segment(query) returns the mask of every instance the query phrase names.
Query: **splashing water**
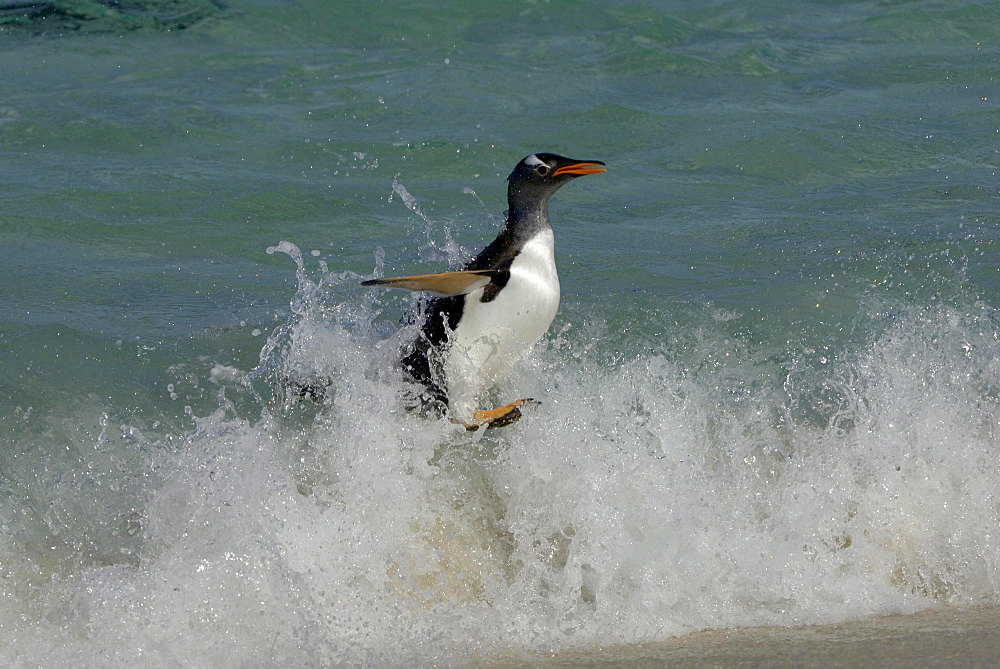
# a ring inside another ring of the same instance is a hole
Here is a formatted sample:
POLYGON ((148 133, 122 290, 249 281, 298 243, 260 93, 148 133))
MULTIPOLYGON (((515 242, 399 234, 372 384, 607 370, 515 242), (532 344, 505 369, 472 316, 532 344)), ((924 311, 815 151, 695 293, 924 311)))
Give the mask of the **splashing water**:
MULTIPOLYGON (((755 355, 752 346, 727 366, 686 361, 731 346, 710 309, 699 317, 699 351, 683 351, 691 324, 670 334, 669 319, 653 310, 637 315, 668 333, 657 346, 610 332, 599 313, 546 339, 513 375, 504 394, 538 397, 544 403, 515 426, 483 435, 408 414, 399 405, 403 387, 391 365, 406 328, 386 327, 378 296, 357 286, 359 276, 309 268, 296 245, 283 242, 267 250, 292 257, 299 282, 290 320, 272 333, 247 384, 259 390, 260 417, 241 419, 225 401, 180 438, 165 440, 102 429, 94 445, 112 458, 121 440, 139 443, 146 460, 128 465, 118 485, 138 489, 128 531, 130 556, 49 567, 44 579, 7 566, 0 625, 6 632, 8 661, 51 664, 69 656, 84 664, 153 662, 159 664, 369 664, 477 660, 521 651, 655 639, 703 628, 832 622, 871 614, 912 611, 940 602, 992 603, 1000 592, 998 532, 1000 341, 997 313, 981 303, 962 314, 952 308, 868 309, 868 340, 824 366, 755 355), (320 404, 283 396, 280 379, 304 376, 332 379, 333 390, 320 404)), ((231 370, 213 376, 221 386, 245 382, 231 370)), ((2 549, 5 567, 18 558, 17 546, 2 549)))
MULTIPOLYGON (((424 234, 425 240, 418 250, 421 260, 425 262, 448 262, 451 269, 457 269, 464 265, 471 257, 468 251, 462 248, 454 238, 450 227, 446 226, 443 230, 444 238, 443 242, 436 241, 435 234, 439 227, 437 223, 422 210, 416 198, 403 185, 393 178, 392 190, 409 210, 416 214, 424 224, 424 234)), ((392 202, 392 194, 388 199, 392 202)))

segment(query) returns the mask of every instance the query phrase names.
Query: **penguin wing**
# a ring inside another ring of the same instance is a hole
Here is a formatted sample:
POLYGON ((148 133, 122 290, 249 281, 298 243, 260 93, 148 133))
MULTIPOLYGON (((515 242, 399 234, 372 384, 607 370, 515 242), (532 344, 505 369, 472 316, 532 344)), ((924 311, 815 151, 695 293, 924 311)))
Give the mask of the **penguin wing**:
POLYGON ((467 294, 492 282, 496 278, 501 276, 506 270, 470 270, 408 276, 404 277, 392 277, 363 281, 360 285, 403 289, 415 291, 422 291, 434 293, 441 296, 451 296, 467 294))

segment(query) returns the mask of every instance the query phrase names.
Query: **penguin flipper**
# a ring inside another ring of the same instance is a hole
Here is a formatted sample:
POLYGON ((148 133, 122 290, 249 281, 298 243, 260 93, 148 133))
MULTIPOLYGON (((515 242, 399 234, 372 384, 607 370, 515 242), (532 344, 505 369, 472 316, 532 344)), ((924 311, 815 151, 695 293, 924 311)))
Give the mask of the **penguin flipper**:
POLYGON ((472 421, 468 423, 462 423, 470 432, 484 426, 488 429, 503 427, 518 421, 522 416, 520 407, 524 405, 536 405, 541 403, 531 398, 517 400, 507 405, 489 410, 483 410, 474 412, 472 421))
POLYGON ((451 296, 467 294, 490 283, 495 277, 500 275, 504 270, 468 270, 400 277, 392 277, 375 279, 364 281, 360 285, 404 289, 408 290, 429 292, 444 296, 451 296))

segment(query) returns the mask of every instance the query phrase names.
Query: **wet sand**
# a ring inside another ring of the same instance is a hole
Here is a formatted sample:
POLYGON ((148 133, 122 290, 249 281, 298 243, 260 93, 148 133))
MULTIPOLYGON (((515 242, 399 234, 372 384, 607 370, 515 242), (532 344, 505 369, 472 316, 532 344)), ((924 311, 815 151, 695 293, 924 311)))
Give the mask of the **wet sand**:
POLYGON ((662 642, 537 655, 499 666, 647 667, 1000 667, 1000 607, 970 609, 936 609, 915 614, 873 618, 842 624, 804 627, 751 628, 698 632, 662 642))

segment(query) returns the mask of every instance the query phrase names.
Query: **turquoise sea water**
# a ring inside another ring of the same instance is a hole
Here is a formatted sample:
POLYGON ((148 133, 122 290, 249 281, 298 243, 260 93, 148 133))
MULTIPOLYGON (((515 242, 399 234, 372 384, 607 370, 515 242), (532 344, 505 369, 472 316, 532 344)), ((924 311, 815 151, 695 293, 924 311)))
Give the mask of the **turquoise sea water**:
POLYGON ((0 601, 0 657, 6 665, 209 665, 458 663, 562 648, 660 639, 704 628, 821 623, 937 606, 1000 603, 1000 204, 998 200, 1000 5, 983 2, 741 2, 241 3, 184 30, 123 32, 5 25, 0 33, 0 601), (543 402, 514 427, 480 436, 404 413, 391 364, 410 297, 360 288, 376 268, 390 275, 447 269, 491 241, 503 216, 506 176, 518 159, 537 150, 605 161, 610 170, 563 188, 551 205, 564 300, 550 333, 489 401, 535 396, 543 402), (332 376, 336 392, 321 406, 285 396, 278 377, 332 376))

